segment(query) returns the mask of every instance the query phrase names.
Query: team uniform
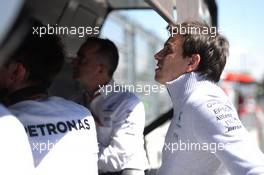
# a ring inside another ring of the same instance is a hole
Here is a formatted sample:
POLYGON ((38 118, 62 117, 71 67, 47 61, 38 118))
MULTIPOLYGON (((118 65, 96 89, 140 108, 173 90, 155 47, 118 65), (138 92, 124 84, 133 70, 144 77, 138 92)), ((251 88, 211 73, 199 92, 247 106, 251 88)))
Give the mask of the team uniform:
POLYGON ((11 175, 34 175, 34 168, 32 154, 26 133, 25 132, 23 125, 0 104, 0 137, 1 141, 0 148, 0 174, 11 175))
POLYGON ((233 175, 264 175, 264 157, 260 150, 250 141, 248 133, 239 120, 236 110, 222 90, 215 84, 196 73, 191 73, 187 73, 172 81, 167 83, 167 87, 173 104, 174 115, 167 133, 163 150, 162 161, 162 165, 158 172, 158 175, 221 175, 230 173, 233 175))
POLYGON ((19 102, 10 106, 9 107, 10 111, 21 121, 24 126, 27 133, 31 148, 33 153, 34 163, 36 170, 36 174, 45 175, 70 174, 76 174, 80 175, 85 174, 98 175, 97 162, 98 158, 97 156, 98 150, 95 125, 93 118, 87 109, 75 103, 59 97, 46 97, 41 99, 32 101, 33 100, 28 100, 19 102))
POLYGON ((99 144, 99 154, 98 167, 100 173, 113 172, 120 172, 124 173, 124 170, 131 170, 132 174, 144 174, 144 170, 148 169, 148 163, 144 146, 143 133, 145 121, 145 112, 143 103, 132 93, 123 91, 112 79, 110 82, 95 93, 95 97, 89 104, 85 104, 85 100, 82 100, 81 96, 74 98, 81 104, 89 107, 94 117, 98 119, 97 132, 97 136, 99 144), (109 92, 110 88, 112 92, 109 92))

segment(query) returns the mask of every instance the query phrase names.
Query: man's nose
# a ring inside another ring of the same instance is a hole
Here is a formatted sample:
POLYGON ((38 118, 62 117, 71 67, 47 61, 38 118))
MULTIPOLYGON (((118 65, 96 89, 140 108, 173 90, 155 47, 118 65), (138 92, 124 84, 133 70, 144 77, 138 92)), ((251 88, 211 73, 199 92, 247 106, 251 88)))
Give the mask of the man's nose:
POLYGON ((161 54, 162 50, 158 52, 154 55, 154 59, 156 60, 160 60, 161 58, 161 54))

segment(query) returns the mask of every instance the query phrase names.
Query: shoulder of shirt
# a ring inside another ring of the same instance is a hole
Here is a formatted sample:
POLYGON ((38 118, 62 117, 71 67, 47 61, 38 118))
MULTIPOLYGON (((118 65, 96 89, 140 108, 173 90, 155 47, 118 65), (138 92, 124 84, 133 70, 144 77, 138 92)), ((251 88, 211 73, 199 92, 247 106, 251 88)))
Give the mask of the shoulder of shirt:
POLYGON ((133 110, 136 105, 140 104, 144 105, 143 104, 140 100, 134 93, 126 91, 127 92, 114 92, 110 94, 106 95, 108 96, 101 99, 105 101, 103 102, 106 103, 114 105, 116 109, 129 109, 133 110))
POLYGON ((10 110, 14 109, 14 110, 18 109, 22 109, 25 107, 29 107, 33 105, 37 107, 38 105, 39 107, 40 108, 47 109, 47 110, 51 108, 55 110, 70 110, 77 113, 91 115, 90 111, 86 108, 70 100, 65 99, 61 97, 56 96, 52 96, 45 99, 38 101, 23 101, 13 105, 9 107, 10 110))
POLYGON ((55 104, 57 101, 59 105, 60 104, 66 105, 75 109, 82 110, 82 111, 86 111, 90 114, 89 108, 88 110, 86 107, 85 107, 71 100, 66 99, 61 97, 53 96, 54 97, 49 97, 55 100, 55 104))
POLYGON ((212 83, 212 84, 207 85, 206 87, 204 86, 200 86, 194 89, 191 93, 186 103, 190 104, 193 106, 200 106, 208 102, 209 101, 217 101, 221 103, 224 103, 229 100, 227 96, 221 88, 215 84, 212 83))
POLYGON ((5 107, 0 104, 0 117, 4 116, 11 115, 11 114, 5 107))
POLYGON ((223 90, 219 87, 215 85, 216 86, 212 86, 204 88, 203 87, 197 88, 192 92, 189 98, 184 105, 182 111, 184 111, 192 116, 196 116, 196 118, 201 118, 208 119, 212 117, 211 113, 212 114, 214 115, 213 110, 216 109, 225 108, 229 108, 230 110, 231 111, 236 113, 236 110, 232 103, 229 99, 228 97, 223 90), (201 111, 203 115, 200 115, 199 116, 199 112, 201 114, 201 111), (206 115, 203 114, 208 114, 206 115))

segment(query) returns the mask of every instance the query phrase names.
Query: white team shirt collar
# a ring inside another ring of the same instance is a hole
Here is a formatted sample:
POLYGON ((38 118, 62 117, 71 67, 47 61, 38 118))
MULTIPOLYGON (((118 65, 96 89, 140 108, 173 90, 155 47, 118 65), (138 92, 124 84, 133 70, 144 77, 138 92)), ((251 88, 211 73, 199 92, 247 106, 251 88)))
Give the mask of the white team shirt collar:
POLYGON ((189 72, 191 73, 186 73, 182 75, 179 77, 178 78, 166 83, 166 88, 167 86, 168 91, 174 107, 174 109, 177 108, 177 109, 181 107, 180 106, 186 99, 196 87, 202 84, 205 84, 212 81, 207 80, 204 76, 202 76, 196 72, 189 72))

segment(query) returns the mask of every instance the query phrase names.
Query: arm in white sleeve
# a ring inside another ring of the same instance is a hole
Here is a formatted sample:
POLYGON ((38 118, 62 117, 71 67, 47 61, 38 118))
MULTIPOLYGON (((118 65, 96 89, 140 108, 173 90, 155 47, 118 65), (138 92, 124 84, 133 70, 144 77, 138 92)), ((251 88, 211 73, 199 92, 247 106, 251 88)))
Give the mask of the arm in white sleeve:
POLYGON ((221 162, 225 165, 232 175, 264 175, 264 156, 257 146, 250 141, 248 133, 245 129, 238 117, 237 113, 234 107, 229 102, 225 102, 216 100, 210 100, 212 101, 207 101, 202 104, 198 106, 191 106, 190 112, 192 116, 192 126, 194 134, 197 139, 200 143, 215 143, 220 146, 216 153, 216 155, 221 162))
POLYGON ((99 156, 98 167, 100 171, 104 172, 115 171, 119 171, 125 168, 126 164, 132 156, 136 153, 143 152, 137 149, 144 143, 142 143, 143 139, 143 132, 145 120, 145 114, 144 107, 142 102, 138 102, 131 111, 131 106, 127 103, 122 106, 118 112, 117 121, 114 121, 113 126, 113 130, 112 137, 108 146, 104 147, 99 142, 99 156))
POLYGON ((34 167, 32 154, 26 133, 24 128, 22 124, 12 115, 0 104, 0 137, 1 141, 0 150, 0 174, 21 174, 34 175, 34 167))

